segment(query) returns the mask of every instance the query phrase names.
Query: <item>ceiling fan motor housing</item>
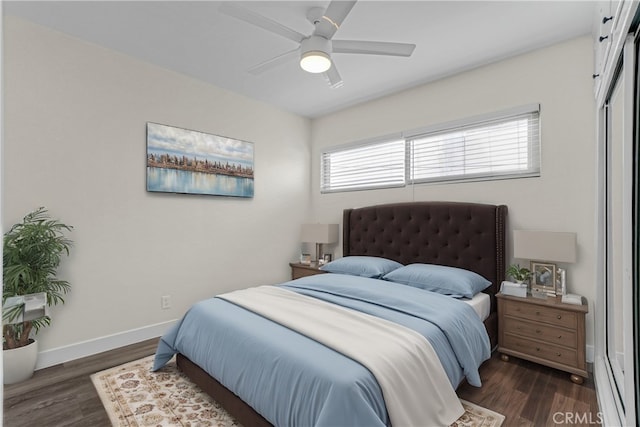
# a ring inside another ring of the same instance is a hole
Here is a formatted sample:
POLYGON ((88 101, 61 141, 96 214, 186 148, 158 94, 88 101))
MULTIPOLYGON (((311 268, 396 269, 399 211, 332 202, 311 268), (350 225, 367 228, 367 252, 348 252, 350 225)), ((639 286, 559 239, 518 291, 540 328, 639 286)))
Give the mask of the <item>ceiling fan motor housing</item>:
POLYGON ((331 41, 325 38, 320 36, 316 36, 312 35, 302 41, 300 47, 301 55, 303 56, 307 53, 315 51, 318 52, 322 52, 328 56, 332 53, 332 45, 331 41))

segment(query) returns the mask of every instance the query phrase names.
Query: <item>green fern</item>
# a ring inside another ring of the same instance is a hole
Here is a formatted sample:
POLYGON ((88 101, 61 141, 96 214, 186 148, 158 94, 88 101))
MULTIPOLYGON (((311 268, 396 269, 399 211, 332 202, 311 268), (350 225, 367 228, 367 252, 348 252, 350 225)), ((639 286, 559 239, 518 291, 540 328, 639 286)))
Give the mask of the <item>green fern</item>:
MULTIPOLYGON (((63 255, 68 255, 73 242, 63 235, 65 231, 71 231, 73 227, 51 218, 43 206, 23 217, 22 222, 14 225, 4 234, 3 249, 3 306, 9 297, 45 292, 48 306, 64 303, 63 295, 70 291, 70 284, 64 280, 59 280, 55 276, 63 255)), ((12 324, 23 310, 23 304, 3 311, 3 349, 10 349, 24 346, 29 343, 31 330, 37 333, 39 329, 50 324, 51 320, 48 315, 32 320, 12 324)))

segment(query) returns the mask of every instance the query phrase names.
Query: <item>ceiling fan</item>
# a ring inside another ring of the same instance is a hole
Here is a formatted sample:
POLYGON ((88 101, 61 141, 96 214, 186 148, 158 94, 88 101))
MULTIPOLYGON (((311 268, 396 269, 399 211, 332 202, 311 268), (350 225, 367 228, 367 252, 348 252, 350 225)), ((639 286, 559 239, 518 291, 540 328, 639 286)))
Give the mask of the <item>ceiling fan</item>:
POLYGON ((311 8, 307 14, 307 18, 315 27, 313 33, 307 36, 266 17, 243 7, 233 2, 223 2, 219 10, 223 13, 299 43, 299 47, 251 67, 248 72, 256 75, 298 57, 301 68, 311 73, 322 73, 331 87, 335 88, 342 87, 343 81, 332 58, 333 53, 367 54, 410 57, 415 48, 415 44, 369 41, 345 40, 331 40, 357 1, 346 1, 332 0, 326 10, 318 7, 311 8))

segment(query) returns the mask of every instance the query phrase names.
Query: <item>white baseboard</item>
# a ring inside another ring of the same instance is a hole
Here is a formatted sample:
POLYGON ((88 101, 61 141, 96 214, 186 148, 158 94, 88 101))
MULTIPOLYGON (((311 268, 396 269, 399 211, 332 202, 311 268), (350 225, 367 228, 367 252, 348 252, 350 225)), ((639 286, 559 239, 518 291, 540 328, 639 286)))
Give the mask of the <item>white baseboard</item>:
POLYGON ((81 342, 40 352, 36 366, 36 370, 45 368, 96 354, 150 339, 159 337, 178 321, 176 319, 169 321, 147 326, 115 334, 101 337, 81 342))

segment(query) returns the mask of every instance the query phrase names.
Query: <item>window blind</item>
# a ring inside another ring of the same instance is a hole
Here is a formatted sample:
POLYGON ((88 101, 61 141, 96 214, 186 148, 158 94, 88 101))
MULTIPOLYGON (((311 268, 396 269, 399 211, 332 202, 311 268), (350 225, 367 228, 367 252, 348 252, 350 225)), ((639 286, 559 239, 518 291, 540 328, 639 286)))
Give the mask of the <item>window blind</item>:
POLYGON ((471 124, 458 126, 413 136, 407 140, 410 160, 409 169, 409 178, 412 183, 486 179, 495 179, 519 176, 540 176, 540 166, 539 108, 535 110, 506 117, 501 117, 471 124))
POLYGON ((371 141, 325 150, 321 155, 321 192, 333 192, 403 186, 408 183, 449 182, 468 180, 484 180, 536 176, 540 176, 540 135, 539 104, 534 104, 478 117, 436 125, 399 135, 384 137, 371 141))
POLYGON ((405 145, 405 140, 398 137, 385 140, 361 144, 354 146, 336 149, 323 152, 321 156, 321 192, 370 189, 405 185, 406 162, 405 145))

